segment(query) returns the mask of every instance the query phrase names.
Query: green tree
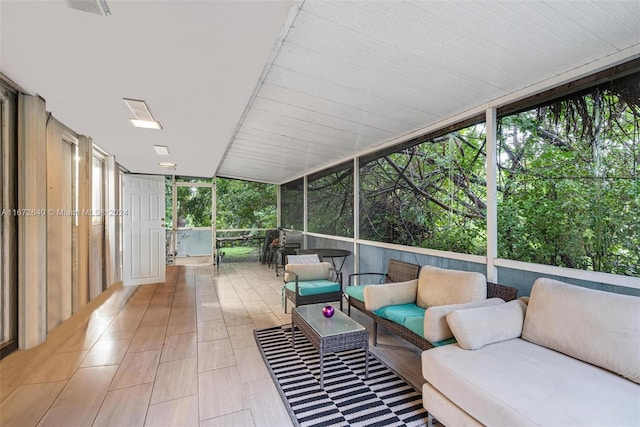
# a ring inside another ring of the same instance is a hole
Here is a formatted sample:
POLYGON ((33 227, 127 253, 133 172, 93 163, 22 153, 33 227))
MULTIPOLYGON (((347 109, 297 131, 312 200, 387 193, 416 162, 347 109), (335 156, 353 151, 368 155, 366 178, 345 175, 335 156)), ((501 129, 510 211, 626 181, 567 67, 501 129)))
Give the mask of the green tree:
POLYGON ((275 185, 233 179, 220 178, 216 179, 216 192, 217 196, 216 205, 216 228, 221 229, 238 228, 242 229, 255 228, 275 228, 277 224, 277 189, 275 185))

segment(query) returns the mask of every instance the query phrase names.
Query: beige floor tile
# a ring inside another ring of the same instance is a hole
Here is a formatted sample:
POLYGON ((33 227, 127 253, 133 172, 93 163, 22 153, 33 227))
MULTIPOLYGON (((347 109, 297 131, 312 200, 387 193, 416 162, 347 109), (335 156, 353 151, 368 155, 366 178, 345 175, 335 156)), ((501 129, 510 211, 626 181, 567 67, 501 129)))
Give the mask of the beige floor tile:
POLYGON ((128 352, 139 352, 151 350, 161 350, 163 346, 165 337, 166 326, 151 326, 147 327, 140 327, 135 334, 129 347, 128 352))
POLYGON ((186 307, 172 308, 167 329, 167 335, 185 334, 186 333, 196 332, 197 325, 196 319, 195 306, 193 307, 186 307))
POLYGON ((199 427, 198 412, 198 396, 195 395, 156 404, 150 405, 147 414, 145 426, 152 427, 162 427, 166 426, 177 427, 199 427))
POLYGON ((158 366, 161 354, 161 350, 153 350, 143 352, 127 353, 122 361, 109 389, 116 389, 134 386, 146 383, 152 383, 155 379, 158 366))
POLYGON ((13 426, 20 427, 35 426, 46 412, 57 397, 68 381, 60 381, 58 382, 53 382, 23 385, 20 386, 0 404, 0 425, 8 427, 13 426))
POLYGON ((197 394, 198 390, 197 363, 197 357, 187 359, 175 360, 159 364, 151 399, 151 404, 172 400, 197 394))
POLYGON ((226 325, 224 321, 220 320, 214 320, 212 321, 198 322, 197 331, 197 338, 198 342, 202 342, 227 338, 228 336, 226 325))
POLYGON ((233 347, 234 351, 238 351, 250 348, 251 349, 257 349, 257 344, 255 340, 254 331, 255 328, 253 324, 248 325, 231 326, 226 329, 228 329, 229 337, 233 347))
POLYGON ((210 370, 224 368, 236 365, 236 362, 234 352, 229 338, 202 342, 198 343, 198 371, 202 372, 210 370))
POLYGON ((149 404, 153 384, 150 383, 121 389, 108 391, 92 427, 98 427, 109 426, 114 427, 137 426, 143 426, 149 404))
MULTIPOLYGON (((254 426, 252 414, 250 410, 243 410, 232 414, 224 415, 219 417, 213 418, 200 422, 200 427, 240 427, 238 426, 247 427, 252 427, 254 426)), ((257 416, 261 416, 258 413, 257 416)))
POLYGON ((25 384, 31 383, 52 382, 66 380, 72 377, 72 376, 87 354, 87 351, 78 351, 74 352, 53 354, 43 364, 24 380, 25 384))
POLYGON ((236 364, 243 382, 245 383, 252 382, 264 379, 270 379, 271 377, 262 357, 258 350, 250 350, 240 351, 235 353, 236 364))
POLYGON ((131 339, 114 340, 104 340, 100 339, 87 354, 82 361, 80 367, 115 365, 119 365, 128 349, 131 339))
POLYGON ((270 311, 268 313, 251 315, 251 318, 256 328, 256 329, 260 329, 269 328, 282 325, 283 323, 281 319, 270 311))
POLYGON ((166 337, 162 352, 161 362, 189 358, 197 356, 197 348, 196 333, 190 333, 188 334, 172 335, 166 337))
POLYGON ((140 323, 140 326, 163 326, 168 324, 170 314, 171 310, 169 307, 150 307, 145 313, 140 323))
POLYGON ((288 413, 275 386, 259 394, 255 394, 246 398, 245 403, 254 415, 253 423, 257 427, 290 426, 294 425, 290 418, 288 413))
POLYGON ((245 409, 243 394, 243 389, 240 375, 236 367, 231 367, 203 372, 199 374, 199 385, 200 419, 204 420, 236 412, 245 409))
POLYGON ((83 327, 70 337, 56 352, 70 352, 90 349, 100 337, 114 319, 114 316, 101 316, 93 315, 85 327, 83 327))
POLYGON ((68 426, 71 422, 78 426, 91 425, 95 418, 106 395, 108 386, 117 370, 117 366, 105 366, 78 369, 74 375, 68 382, 38 426, 44 427, 49 426, 68 426))

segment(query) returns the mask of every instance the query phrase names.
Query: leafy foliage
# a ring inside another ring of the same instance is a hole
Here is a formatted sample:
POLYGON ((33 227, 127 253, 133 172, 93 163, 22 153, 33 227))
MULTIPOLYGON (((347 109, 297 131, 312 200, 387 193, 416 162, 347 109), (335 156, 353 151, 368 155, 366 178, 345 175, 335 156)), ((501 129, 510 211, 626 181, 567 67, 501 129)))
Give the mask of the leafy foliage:
POLYGON ((619 85, 595 89, 588 93, 500 119, 499 138, 499 253, 500 257, 536 263, 635 276, 640 273, 640 178, 638 174, 640 122, 640 106, 637 96, 640 80, 636 78, 619 85))
POLYGON ((308 182, 307 202, 308 206, 308 230, 312 232, 351 237, 353 236, 353 167, 348 167, 340 171, 331 173, 308 182))
POLYGON ((361 209, 360 234, 362 238, 393 243, 483 255, 486 251, 486 184, 484 167, 486 155, 484 151, 486 138, 484 125, 478 124, 422 143, 372 161, 362 166, 360 172, 360 197, 361 209))
MULTIPOLYGON (((638 170, 640 162, 640 74, 632 76, 565 99, 500 119, 498 138, 498 231, 499 257, 542 264, 636 276, 640 275, 640 179, 638 170)), ((485 165, 486 159, 484 126, 480 123, 367 162, 360 169, 360 236, 366 239, 480 255, 486 254, 486 192, 485 165)))
POLYGON ((216 229, 275 228, 277 221, 277 189, 275 185, 232 179, 218 178, 216 186, 217 200, 216 211, 216 229))

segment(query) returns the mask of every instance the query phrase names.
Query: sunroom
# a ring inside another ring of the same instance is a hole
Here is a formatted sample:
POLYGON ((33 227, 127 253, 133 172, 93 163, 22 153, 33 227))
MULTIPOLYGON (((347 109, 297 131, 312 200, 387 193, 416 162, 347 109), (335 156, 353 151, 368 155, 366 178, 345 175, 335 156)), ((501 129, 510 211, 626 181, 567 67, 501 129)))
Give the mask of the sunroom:
MULTIPOLYGON (((640 9, 637 2, 342 2, 309 0, 290 2, 142 2, 66 1, 26 2, 0 0, 2 47, 0 54, 2 142, 2 323, 0 342, 3 375, 23 350, 45 345, 72 319, 117 294, 150 300, 155 293, 121 286, 130 261, 124 213, 130 211, 121 184, 131 177, 149 177, 165 183, 188 176, 175 189, 211 192, 211 229, 197 230, 204 241, 217 242, 222 235, 216 228, 216 179, 241 180, 275 186, 277 219, 271 228, 298 238, 300 249, 338 249, 349 253, 340 263, 344 285, 351 274, 386 270, 390 260, 482 274, 487 281, 516 288, 519 296, 530 296, 534 282, 540 277, 615 294, 640 297, 640 9), (127 120, 133 117, 154 123, 159 129, 137 129, 127 120)), ((246 279, 268 277, 270 322, 291 319, 280 309, 280 279, 268 265, 222 264, 164 269, 164 259, 176 249, 162 239, 156 264, 169 281, 180 283, 180 270, 196 281, 209 276, 220 298, 227 284, 240 296, 246 279), (244 279, 234 284, 235 274, 246 268, 244 279)), ((16 395, 29 384, 54 383, 46 377, 29 378, 27 362, 23 374, 2 381, 2 408, 15 407, 16 395)), ((253 424, 258 425, 260 406, 244 395, 245 402, 226 412, 207 412, 202 401, 194 404, 198 423, 248 410, 253 424)), ((216 333, 168 328, 162 338, 191 334, 197 349, 218 340, 216 333)), ((144 411, 151 420, 160 414, 159 405, 176 400, 154 396, 152 384, 144 411)), ((92 351, 107 326, 94 336, 75 337, 74 351, 92 351)), ((58 386, 94 366, 88 357, 71 367, 58 386)), ((212 302, 193 292, 193 323, 212 302)), ((239 325, 235 309, 222 312, 229 337, 239 325)), ((200 380, 218 370, 188 366, 200 380)), ((37 422, 64 414, 45 407, 37 422)), ((130 387, 115 387, 116 380, 102 388, 107 395, 130 387)), ((417 350, 402 348, 401 357, 419 358, 417 350)), ((256 301, 244 301, 241 311, 256 309, 256 301)), ((245 348, 244 335, 230 347, 245 348)), ((247 320, 257 329, 263 317, 247 320)), ((392 347, 380 350, 394 360, 392 347)), ((177 237, 177 219, 169 236, 177 237)), ((180 398, 204 393, 191 390, 180 398)), ((64 358, 53 350, 47 357, 64 358)))

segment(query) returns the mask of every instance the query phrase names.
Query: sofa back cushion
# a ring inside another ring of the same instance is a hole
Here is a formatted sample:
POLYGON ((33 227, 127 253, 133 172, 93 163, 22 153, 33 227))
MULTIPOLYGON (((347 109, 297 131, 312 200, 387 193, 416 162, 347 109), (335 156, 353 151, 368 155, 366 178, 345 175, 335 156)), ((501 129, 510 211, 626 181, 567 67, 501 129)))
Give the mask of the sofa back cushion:
POLYGON ((420 271, 416 303, 421 307, 426 308, 434 306, 465 303, 473 301, 486 299, 487 293, 486 277, 480 273, 446 269, 430 266, 423 266, 420 271))
POLYGON ((289 273, 290 271, 298 275, 298 280, 300 281, 324 279, 330 279, 330 270, 331 264, 327 262, 321 262, 323 263, 307 264, 286 264, 285 271, 284 282, 290 282, 295 281, 295 276, 289 273))
POLYGON ((534 283, 528 305, 522 335, 523 339, 617 373, 635 382, 640 384, 640 298, 589 289, 546 278, 540 278, 534 283))

